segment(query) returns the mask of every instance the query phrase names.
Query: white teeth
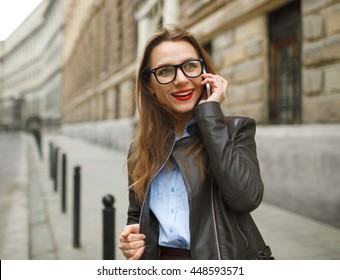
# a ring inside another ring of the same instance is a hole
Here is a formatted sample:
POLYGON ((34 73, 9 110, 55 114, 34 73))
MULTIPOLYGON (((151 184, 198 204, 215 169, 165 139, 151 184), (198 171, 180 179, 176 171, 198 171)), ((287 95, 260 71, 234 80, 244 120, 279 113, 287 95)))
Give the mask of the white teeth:
POLYGON ((172 95, 176 96, 184 96, 188 95, 193 91, 190 91, 181 93, 175 94, 172 95))

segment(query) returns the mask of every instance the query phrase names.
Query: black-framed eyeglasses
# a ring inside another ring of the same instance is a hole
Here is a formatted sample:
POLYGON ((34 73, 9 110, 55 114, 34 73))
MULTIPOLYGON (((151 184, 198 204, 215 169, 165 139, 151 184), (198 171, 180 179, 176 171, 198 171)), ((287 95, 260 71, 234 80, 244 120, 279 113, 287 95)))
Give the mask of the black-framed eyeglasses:
POLYGON ((177 73, 178 68, 180 68, 184 75, 189 78, 195 78, 201 75, 203 71, 203 59, 199 58, 195 59, 191 59, 179 64, 162 66, 150 70, 148 74, 152 73, 160 84, 168 84, 172 82, 176 79, 177 73))

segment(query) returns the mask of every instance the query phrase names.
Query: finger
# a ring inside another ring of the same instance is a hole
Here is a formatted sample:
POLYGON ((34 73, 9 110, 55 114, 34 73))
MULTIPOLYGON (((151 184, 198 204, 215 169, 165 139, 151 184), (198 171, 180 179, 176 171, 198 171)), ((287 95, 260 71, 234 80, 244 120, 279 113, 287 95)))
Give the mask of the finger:
POLYGON ((218 88, 221 87, 222 84, 220 79, 219 77, 215 75, 212 75, 207 77, 203 80, 202 80, 201 84, 203 85, 208 84, 208 83, 214 87, 218 88))
POLYGON ((211 89, 212 95, 206 99, 201 99, 199 103, 200 104, 201 104, 207 101, 215 101, 221 103, 224 101, 227 95, 227 91, 228 81, 221 77, 223 76, 210 74, 206 74, 202 74, 203 79, 201 83, 202 86, 209 84, 211 85, 211 89))
POLYGON ((224 98, 227 98, 228 96, 228 81, 227 81, 223 79, 222 84, 223 90, 223 94, 224 98))
POLYGON ((139 260, 143 254, 145 249, 145 245, 144 247, 139 248, 132 257, 129 258, 129 260, 139 260))
POLYGON ((144 240, 140 241, 137 241, 128 243, 122 242, 119 244, 119 249, 122 250, 126 250, 137 249, 144 246, 145 244, 144 240))
POLYGON ((224 78, 218 75, 214 76, 213 80, 216 80, 212 82, 213 87, 214 87, 216 92, 221 92, 224 97, 225 97, 226 93, 227 93, 227 89, 228 83, 224 78))
POLYGON ((222 85, 226 84, 229 82, 222 77, 223 76, 210 74, 205 74, 203 75, 202 75, 204 79, 202 80, 204 81, 206 79, 218 80, 221 84, 222 85))
POLYGON ((123 251, 123 255, 124 255, 126 259, 128 259, 134 256, 137 251, 138 250, 125 250, 123 251))
POLYGON ((126 240, 129 242, 131 242, 143 240, 147 237, 143 234, 130 234, 130 235, 126 237, 126 240))
POLYGON ((219 79, 222 86, 224 90, 226 89, 228 85, 228 81, 223 78, 224 77, 218 76, 218 80, 219 79))
POLYGON ((123 237, 127 237, 130 233, 134 233, 138 234, 139 232, 139 228, 140 228, 139 224, 131 224, 133 225, 128 225, 124 227, 123 231, 120 236, 123 237))
POLYGON ((130 234, 126 237, 120 236, 120 238, 119 238, 121 243, 128 243, 136 241, 144 240, 147 237, 143 234, 130 234))

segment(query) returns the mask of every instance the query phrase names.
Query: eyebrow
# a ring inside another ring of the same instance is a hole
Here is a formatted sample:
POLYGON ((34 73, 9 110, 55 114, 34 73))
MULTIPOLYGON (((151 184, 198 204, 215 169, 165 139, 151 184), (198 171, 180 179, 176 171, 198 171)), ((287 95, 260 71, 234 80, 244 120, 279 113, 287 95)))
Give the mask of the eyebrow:
POLYGON ((165 66, 171 66, 181 64, 187 61, 194 59, 198 59, 200 57, 189 57, 191 58, 187 58, 182 61, 182 62, 174 64, 168 63, 162 63, 157 66, 153 67, 150 68, 153 69, 165 66))

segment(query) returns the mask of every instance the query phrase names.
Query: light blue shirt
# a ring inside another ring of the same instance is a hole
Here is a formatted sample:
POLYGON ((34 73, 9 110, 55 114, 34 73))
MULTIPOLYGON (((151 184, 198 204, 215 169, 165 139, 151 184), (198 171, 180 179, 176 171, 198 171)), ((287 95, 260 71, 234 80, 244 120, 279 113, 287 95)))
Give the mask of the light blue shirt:
MULTIPOLYGON (((154 179, 151 185, 151 193, 150 208, 158 219, 159 223, 159 245, 169 247, 190 249, 189 211, 188 196, 181 172, 175 162, 172 159, 171 164, 171 169, 166 164, 154 179)), ((195 122, 194 118, 185 125, 183 137, 187 137, 190 136, 187 130, 187 127, 195 122)), ((176 141, 180 140, 176 134, 176 141)))

